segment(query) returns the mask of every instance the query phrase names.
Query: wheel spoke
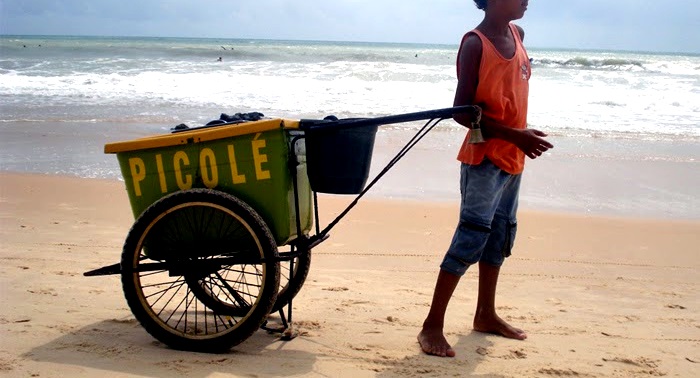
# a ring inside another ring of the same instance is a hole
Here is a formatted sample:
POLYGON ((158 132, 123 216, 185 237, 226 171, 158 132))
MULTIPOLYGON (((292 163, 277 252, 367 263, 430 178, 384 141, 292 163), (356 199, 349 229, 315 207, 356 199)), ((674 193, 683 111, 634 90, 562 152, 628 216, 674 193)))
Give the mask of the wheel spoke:
MULTIPOLYGON (((176 290, 171 296, 165 303, 164 307, 168 305, 172 299, 176 296, 180 289, 185 285, 185 281, 179 282, 181 281, 175 281, 170 284, 170 286, 164 289, 149 294, 144 298, 149 299, 159 294, 161 294, 151 303, 154 305, 159 304, 160 300, 164 298, 167 293, 174 289, 176 290)), ((163 283, 161 284, 157 284, 147 285, 143 288, 163 286, 168 283, 163 283)))
POLYGON ((226 288, 225 293, 230 294, 234 299, 241 307, 245 306, 249 306, 250 304, 246 302, 236 290, 232 288, 229 284, 219 273, 219 272, 214 273, 216 274, 217 278, 219 278, 221 285, 225 290, 226 288))
MULTIPOLYGON (((157 316, 161 317, 161 314, 167 309, 170 304, 175 298, 182 288, 182 287, 186 285, 182 284, 184 285, 179 285, 175 291, 171 296, 166 302, 165 304, 161 306, 161 311, 157 312, 157 316)), ((170 316, 166 320, 166 324, 172 316, 182 303, 182 301, 177 305, 176 304, 175 309, 173 309, 170 316)), ((162 295, 159 299, 154 302, 153 301, 152 307, 154 307, 157 303, 163 296, 162 295)), ((183 300, 187 298, 186 295, 183 300)))

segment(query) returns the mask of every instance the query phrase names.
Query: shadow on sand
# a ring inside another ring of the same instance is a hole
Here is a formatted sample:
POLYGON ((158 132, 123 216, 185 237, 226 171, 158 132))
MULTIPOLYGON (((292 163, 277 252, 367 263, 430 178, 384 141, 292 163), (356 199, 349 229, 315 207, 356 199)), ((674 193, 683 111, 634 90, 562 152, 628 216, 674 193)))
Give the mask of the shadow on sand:
POLYGON ((503 378, 507 376, 496 374, 481 374, 477 372, 477 367, 488 358, 489 351, 493 345, 489 335, 477 332, 470 333, 458 336, 457 342, 453 346, 457 356, 453 358, 444 358, 426 355, 418 350, 416 355, 407 356, 402 360, 391 362, 378 376, 383 378, 408 377, 460 377, 503 378))
POLYGON ((92 324, 64 335, 48 343, 33 349, 23 357, 39 362, 49 362, 104 371, 106 376, 125 374, 159 377, 171 377, 175 375, 183 375, 189 377, 207 377, 215 373, 223 373, 254 376, 263 375, 271 376, 280 375, 280 363, 284 366, 284 375, 302 375, 310 373, 316 360, 315 355, 285 347, 285 343, 276 335, 260 330, 247 340, 226 353, 212 354, 179 351, 171 349, 151 337, 135 319, 121 320, 113 319, 92 324), (275 363, 271 364, 269 359, 274 359, 275 363))

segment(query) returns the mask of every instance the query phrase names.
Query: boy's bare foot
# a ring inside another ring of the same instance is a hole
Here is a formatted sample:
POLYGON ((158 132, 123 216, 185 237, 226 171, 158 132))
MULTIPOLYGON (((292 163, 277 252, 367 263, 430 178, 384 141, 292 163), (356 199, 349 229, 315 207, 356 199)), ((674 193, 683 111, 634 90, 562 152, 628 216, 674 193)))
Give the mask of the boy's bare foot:
POLYGON ((480 332, 500 335, 507 338, 522 340, 527 339, 527 334, 522 330, 511 326, 495 314, 493 316, 484 318, 474 318, 473 330, 480 332))
POLYGON ((422 349, 426 354, 444 357, 454 357, 456 354, 445 338, 441 330, 434 330, 423 328, 417 337, 419 343, 422 349))

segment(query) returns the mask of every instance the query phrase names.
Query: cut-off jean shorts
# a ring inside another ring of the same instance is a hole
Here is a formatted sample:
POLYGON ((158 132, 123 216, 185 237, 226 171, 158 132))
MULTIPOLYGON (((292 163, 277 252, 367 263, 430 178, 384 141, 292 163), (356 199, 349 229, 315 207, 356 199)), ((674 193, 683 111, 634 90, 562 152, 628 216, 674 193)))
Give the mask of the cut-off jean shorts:
POLYGON ((444 271, 459 276, 464 275, 470 265, 481 262, 498 267, 502 265, 506 257, 510 256, 517 229, 517 221, 516 216, 521 178, 522 174, 512 175, 502 170, 486 158, 480 165, 462 164, 460 180, 461 201, 459 222, 450 245, 440 268, 444 271))

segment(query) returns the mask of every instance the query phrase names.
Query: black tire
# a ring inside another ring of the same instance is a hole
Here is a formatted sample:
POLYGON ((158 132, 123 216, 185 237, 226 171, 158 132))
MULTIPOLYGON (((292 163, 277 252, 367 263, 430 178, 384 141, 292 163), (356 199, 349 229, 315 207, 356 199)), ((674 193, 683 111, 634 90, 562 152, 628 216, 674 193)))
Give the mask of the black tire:
POLYGON ((125 243, 121 261, 123 290, 126 300, 134 315, 145 329, 158 340, 175 349, 203 352, 223 352, 246 340, 264 323, 276 300, 279 283, 279 265, 277 248, 274 238, 262 218, 248 205, 231 195, 209 189, 192 189, 171 194, 152 204, 136 221, 129 232, 125 243))
POLYGON ((277 299, 270 313, 275 313, 284 308, 300 291, 309 273, 311 262, 311 251, 309 250, 301 253, 298 257, 294 258, 294 270, 292 274, 290 274, 290 261, 282 261, 280 264, 280 287, 277 299))

